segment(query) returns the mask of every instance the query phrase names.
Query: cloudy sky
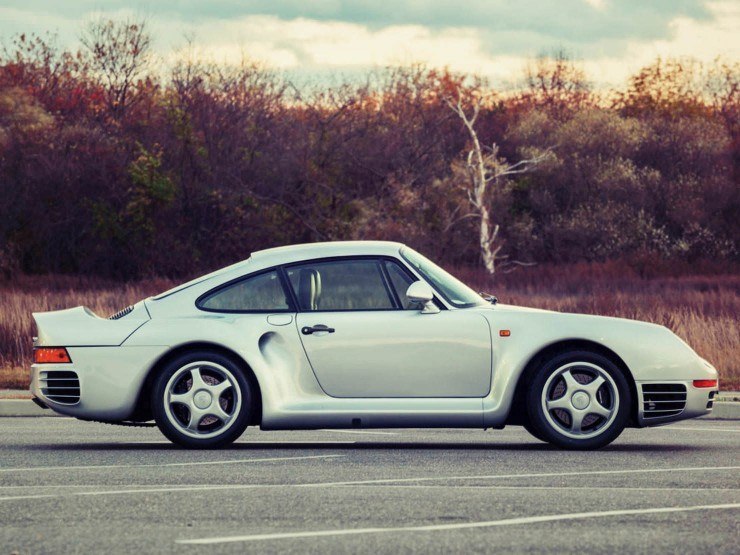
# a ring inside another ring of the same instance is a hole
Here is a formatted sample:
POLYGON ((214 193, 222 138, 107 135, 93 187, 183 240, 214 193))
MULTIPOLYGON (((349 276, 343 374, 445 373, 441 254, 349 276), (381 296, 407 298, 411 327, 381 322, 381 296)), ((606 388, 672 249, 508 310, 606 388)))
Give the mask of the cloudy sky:
POLYGON ((632 72, 659 56, 692 56, 706 61, 721 55, 729 59, 740 59, 740 0, 250 0, 169 0, 155 1, 125 0, 4 0, 0 9, 0 37, 4 40, 17 33, 56 31, 62 44, 76 45, 83 24, 94 17, 147 17, 154 35, 156 50, 166 61, 186 43, 184 37, 192 37, 199 56, 222 62, 238 62, 244 54, 275 67, 300 74, 322 76, 359 74, 370 67, 416 62, 483 74, 500 85, 521 74, 525 59, 561 49, 582 61, 591 78, 597 83, 620 84, 632 72))

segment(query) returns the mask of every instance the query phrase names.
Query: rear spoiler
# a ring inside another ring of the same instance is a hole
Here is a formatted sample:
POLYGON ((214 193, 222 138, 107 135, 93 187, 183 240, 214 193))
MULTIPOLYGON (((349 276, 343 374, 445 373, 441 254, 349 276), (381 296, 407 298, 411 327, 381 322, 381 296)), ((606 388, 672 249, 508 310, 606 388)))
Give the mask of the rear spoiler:
POLYGON ((34 342, 34 346, 119 346, 132 334, 151 318, 143 302, 138 302, 132 309, 116 319, 104 319, 93 313, 89 308, 81 306, 69 309, 57 311, 33 313, 33 317, 36 323, 38 335, 34 342))

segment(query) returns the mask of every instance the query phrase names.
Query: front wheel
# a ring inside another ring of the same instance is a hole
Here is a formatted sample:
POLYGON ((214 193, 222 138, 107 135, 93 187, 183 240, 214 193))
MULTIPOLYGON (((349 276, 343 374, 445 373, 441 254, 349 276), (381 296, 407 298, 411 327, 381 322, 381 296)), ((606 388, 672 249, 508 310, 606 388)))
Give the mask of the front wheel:
POLYGON ((154 382, 151 401, 155 420, 162 433, 173 442, 188 448, 217 448, 233 442, 243 433, 247 426, 253 401, 251 388, 242 370, 229 357, 206 351, 199 351, 185 354, 171 361, 162 370, 154 382))
POLYGON ((529 423, 537 437, 563 448, 578 449, 594 449, 602 447, 614 441, 627 425, 631 403, 630 389, 627 380, 618 367, 607 358, 599 354, 586 351, 573 351, 558 355, 543 364, 530 379, 526 396, 529 423))

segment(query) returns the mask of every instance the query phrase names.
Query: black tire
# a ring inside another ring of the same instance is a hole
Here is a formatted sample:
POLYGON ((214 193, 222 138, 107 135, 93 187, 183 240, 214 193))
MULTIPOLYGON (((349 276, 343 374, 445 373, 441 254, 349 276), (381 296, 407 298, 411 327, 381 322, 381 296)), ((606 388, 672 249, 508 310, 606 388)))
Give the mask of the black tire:
POLYGON ((569 351, 555 356, 542 364, 529 377, 526 389, 526 406, 529 422, 527 428, 536 437, 562 448, 571 449, 598 449, 614 441, 622 432, 628 423, 632 401, 629 384, 622 371, 608 358, 600 354, 588 351, 569 351))
POLYGON ((548 439, 539 433, 528 421, 521 425, 523 426, 528 433, 540 441, 548 443, 548 439))
POLYGON ((227 356, 207 350, 195 350, 183 354, 170 361, 163 367, 154 381, 151 396, 151 409, 159 429, 170 441, 184 447, 194 449, 211 449, 225 446, 238 439, 246 429, 255 405, 254 392, 240 365, 227 356), (200 411, 196 398, 204 406, 203 397, 195 398, 201 391, 206 391, 205 400, 211 399, 202 416, 196 411, 200 411), (173 395, 188 397, 189 404, 172 401, 173 395), (196 369, 202 387, 196 391, 196 379, 193 373, 196 369), (193 427, 188 427, 188 420, 193 423, 193 427), (223 392, 216 389, 225 386, 223 392), (217 411, 223 418, 216 416, 217 411))

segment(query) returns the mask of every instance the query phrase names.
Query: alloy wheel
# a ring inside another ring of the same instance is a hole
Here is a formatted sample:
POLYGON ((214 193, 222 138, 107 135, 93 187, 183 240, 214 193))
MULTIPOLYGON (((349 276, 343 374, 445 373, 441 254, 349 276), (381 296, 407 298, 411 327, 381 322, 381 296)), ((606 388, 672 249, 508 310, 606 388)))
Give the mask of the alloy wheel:
POLYGON ((192 438, 205 439, 216 437, 227 431, 235 422, 240 412, 242 400, 238 383, 235 377, 227 368, 213 361, 193 361, 179 368, 168 381, 164 389, 164 409, 167 419, 179 432, 192 438))
POLYGON ((558 368, 550 375, 542 389, 541 398, 542 409, 546 420, 556 432, 573 439, 587 439, 595 437, 608 430, 618 413, 620 400, 618 387, 610 374, 598 365, 588 362, 570 362, 558 368))

